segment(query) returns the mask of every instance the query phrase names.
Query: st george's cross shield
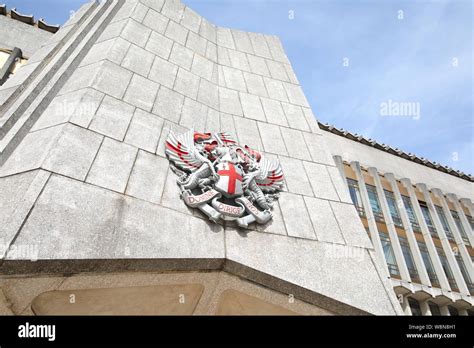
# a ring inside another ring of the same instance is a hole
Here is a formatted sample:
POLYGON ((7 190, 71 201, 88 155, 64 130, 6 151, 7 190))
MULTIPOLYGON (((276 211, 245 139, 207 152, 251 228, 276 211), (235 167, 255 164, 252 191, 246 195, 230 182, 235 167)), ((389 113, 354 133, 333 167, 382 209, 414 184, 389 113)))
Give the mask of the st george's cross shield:
POLYGON ((217 165, 216 170, 219 175, 219 179, 215 185, 215 189, 220 192, 225 196, 230 197, 239 196, 243 194, 242 183, 243 174, 241 169, 233 164, 232 162, 222 162, 217 165))

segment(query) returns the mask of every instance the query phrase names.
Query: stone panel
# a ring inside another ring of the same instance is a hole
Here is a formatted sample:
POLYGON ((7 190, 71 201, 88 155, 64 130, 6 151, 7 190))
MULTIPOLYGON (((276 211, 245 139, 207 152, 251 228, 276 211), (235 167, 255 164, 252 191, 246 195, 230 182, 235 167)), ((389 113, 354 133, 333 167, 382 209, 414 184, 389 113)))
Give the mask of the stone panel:
POLYGON ((168 160, 163 158, 140 150, 137 157, 136 161, 131 173, 125 194, 154 203, 159 204, 161 199, 168 169, 168 160))
POLYGON ((347 244, 353 246, 374 249, 356 211, 352 204, 348 204, 336 202, 330 202, 333 211, 342 233, 347 244))
POLYGON ((63 129, 61 134, 49 152, 42 166, 44 169, 80 180, 84 180, 89 170, 102 141, 103 137, 98 134, 79 127, 74 125, 68 124, 63 129))
POLYGON ((133 105, 147 111, 151 111, 159 88, 158 84, 150 80, 139 75, 134 75, 132 79, 124 97, 124 100, 133 105))
POLYGON ((135 147, 107 138, 105 138, 89 173, 86 178, 86 182, 119 192, 124 192, 128 181, 129 176, 137 154, 137 150, 135 147))
POLYGON ((316 237, 309 215, 302 196, 283 192, 279 201, 285 223, 286 229, 289 236, 307 239, 316 239, 316 237))
POLYGON ((127 143, 155 154, 159 138, 164 121, 160 118, 154 115, 137 108, 135 112, 129 127, 124 141, 127 143))
POLYGON ((121 141, 125 135, 134 111, 134 107, 112 97, 106 96, 93 119, 89 128, 90 129, 121 141))
POLYGON ((307 174, 310 179, 310 181, 315 197, 330 200, 339 201, 339 198, 332 183, 331 179, 325 165, 309 162, 303 162, 307 174))
POLYGON ((289 155, 295 158, 307 160, 311 160, 311 157, 308 151, 302 132, 288 128, 282 127, 281 130, 289 155))
POLYGON ((304 197, 304 200, 309 213, 310 218, 313 224, 316 234, 318 240, 326 242, 345 244, 345 243, 341 232, 330 205, 328 201, 310 197, 304 197))
POLYGON ((163 86, 161 86, 158 92, 157 98, 152 112, 163 118, 171 121, 177 123, 179 122, 182 106, 184 101, 184 97, 180 94, 169 89, 163 86))
POLYGON ((306 175, 302 161, 292 158, 280 156, 279 159, 282 166, 285 177, 285 180, 289 191, 295 193, 311 196, 313 196, 312 189, 308 178, 306 175))
POLYGON ((177 73, 178 67, 173 64, 168 62, 168 61, 157 56, 155 59, 150 71, 148 78, 165 86, 170 89, 173 88, 177 73))

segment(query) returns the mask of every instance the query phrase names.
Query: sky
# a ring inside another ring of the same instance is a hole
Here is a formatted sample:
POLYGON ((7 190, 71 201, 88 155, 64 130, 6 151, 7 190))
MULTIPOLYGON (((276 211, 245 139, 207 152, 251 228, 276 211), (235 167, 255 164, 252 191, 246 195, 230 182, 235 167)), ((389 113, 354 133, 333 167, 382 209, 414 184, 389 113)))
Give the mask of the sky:
MULTIPOLYGON (((216 25, 279 36, 315 115, 320 121, 362 135, 468 173, 474 174, 473 41, 473 2, 469 0, 404 0, 184 0, 183 2, 216 25)), ((4 0, 9 8, 16 7, 18 11, 44 18, 49 24, 63 24, 72 11, 80 7, 85 0, 4 0)))

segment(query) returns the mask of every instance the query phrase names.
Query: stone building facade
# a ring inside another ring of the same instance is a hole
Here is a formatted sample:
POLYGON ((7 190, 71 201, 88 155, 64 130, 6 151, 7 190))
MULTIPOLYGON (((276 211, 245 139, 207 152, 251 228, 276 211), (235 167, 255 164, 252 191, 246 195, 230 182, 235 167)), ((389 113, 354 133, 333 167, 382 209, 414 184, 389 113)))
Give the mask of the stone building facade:
MULTIPOLYGON (((372 228, 368 236, 347 187, 344 161, 357 161, 372 166, 378 165, 350 155, 353 144, 344 140, 337 148, 331 142, 334 134, 319 126, 278 37, 217 27, 178 0, 109 0, 86 4, 30 56, 27 62, 0 87, 0 239, 2 243, 0 269, 0 310, 5 313, 24 314, 134 313, 151 314, 350 314, 401 315, 409 311, 396 294, 419 296, 419 291, 404 272, 399 285, 391 278, 372 228), (171 131, 181 133, 192 128, 201 132, 229 132, 242 143, 281 163, 286 181, 270 222, 242 229, 230 221, 215 223, 184 204, 165 153, 165 141, 171 131), (130 308, 121 300, 126 296, 134 306, 130 308), (71 296, 82 299, 71 303, 71 296)), ((472 181, 459 179, 459 191, 439 186, 443 191, 458 194, 465 210, 472 198, 472 181)), ((458 297, 444 282, 441 290, 454 304, 473 304, 464 287, 458 297)), ((434 168, 425 181, 439 174, 434 168)))

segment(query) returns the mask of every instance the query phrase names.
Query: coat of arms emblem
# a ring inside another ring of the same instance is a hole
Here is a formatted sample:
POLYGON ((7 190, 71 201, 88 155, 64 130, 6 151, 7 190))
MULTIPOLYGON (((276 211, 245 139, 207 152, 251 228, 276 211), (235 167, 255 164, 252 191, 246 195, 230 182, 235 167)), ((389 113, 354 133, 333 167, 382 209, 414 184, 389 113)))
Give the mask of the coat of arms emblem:
POLYGON ((245 227, 254 222, 262 224, 268 222, 272 217, 273 204, 278 198, 283 185, 284 178, 281 166, 279 162, 268 158, 263 154, 247 146, 241 146, 227 132, 215 133, 199 133, 192 129, 184 133, 177 135, 171 131, 166 141, 166 154, 171 163, 171 169, 178 175, 177 182, 181 192, 181 197, 187 206, 199 209, 213 221, 224 220, 235 220, 240 227, 245 227))

